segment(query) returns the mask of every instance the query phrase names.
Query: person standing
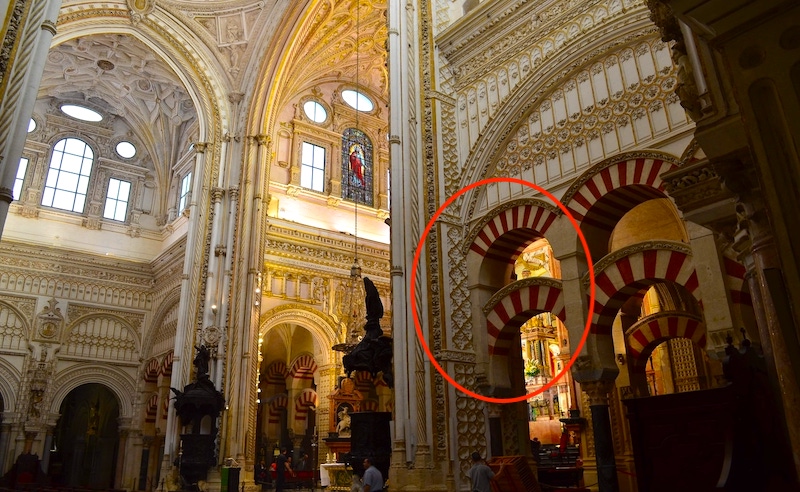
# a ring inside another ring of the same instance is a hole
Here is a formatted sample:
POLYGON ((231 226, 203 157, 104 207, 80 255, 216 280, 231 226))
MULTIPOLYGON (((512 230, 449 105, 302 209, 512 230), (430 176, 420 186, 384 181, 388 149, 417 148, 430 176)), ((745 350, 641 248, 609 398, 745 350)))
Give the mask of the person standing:
POLYGON ((491 492, 490 480, 496 475, 489 466, 484 463, 480 453, 473 451, 472 456, 473 466, 466 472, 471 481, 471 492, 491 492))
POLYGON ((276 485, 275 492, 283 492, 286 480, 286 472, 291 471, 288 459, 288 449, 285 447, 281 449, 281 453, 276 457, 276 485))
POLYGON ((364 492, 382 492, 384 483, 381 472, 373 465, 370 458, 364 458, 363 465, 365 470, 363 478, 363 488, 364 492))
POLYGON ((255 468, 255 480, 257 484, 266 484, 268 481, 268 469, 264 459, 261 459, 259 463, 255 468))

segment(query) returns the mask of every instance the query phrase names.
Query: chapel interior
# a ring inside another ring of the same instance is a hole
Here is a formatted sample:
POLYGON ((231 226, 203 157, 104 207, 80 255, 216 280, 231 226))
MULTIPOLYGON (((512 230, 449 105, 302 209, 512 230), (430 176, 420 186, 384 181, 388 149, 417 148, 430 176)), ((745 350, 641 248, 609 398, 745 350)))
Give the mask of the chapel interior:
POLYGON ((800 221, 800 3, 785 0, 12 0, 4 4, 0 58, 0 490, 259 491, 275 487, 267 468, 286 446, 307 490, 350 491, 350 455, 386 448, 381 465, 391 491, 472 491, 467 471, 477 450, 497 474, 493 491, 800 491, 800 221), (351 371, 342 358, 367 346, 376 329, 392 352, 351 371), (377 290, 381 317, 368 302, 367 277, 377 290), (367 421, 387 437, 374 445, 367 421))

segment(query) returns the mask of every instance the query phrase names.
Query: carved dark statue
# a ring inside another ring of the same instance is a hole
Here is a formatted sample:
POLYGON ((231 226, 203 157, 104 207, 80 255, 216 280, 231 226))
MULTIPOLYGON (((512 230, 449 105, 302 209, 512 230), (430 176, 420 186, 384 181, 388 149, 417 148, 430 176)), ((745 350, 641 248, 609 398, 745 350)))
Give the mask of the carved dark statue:
POLYGON ((370 372, 373 377, 382 372, 384 381, 389 387, 393 386, 392 362, 393 352, 391 338, 384 336, 379 323, 384 314, 383 307, 378 291, 374 284, 368 277, 363 278, 366 295, 366 323, 364 327, 365 333, 364 337, 352 351, 343 357, 343 363, 345 372, 349 377, 352 372, 361 370, 370 372))
POLYGON ((187 433, 181 435, 183 453, 176 464, 185 483, 193 484, 202 479, 206 479, 208 469, 218 463, 215 442, 217 431, 217 422, 225 403, 222 393, 217 390, 208 373, 211 353, 207 347, 199 345, 194 361, 196 368, 196 379, 184 387, 183 391, 174 388, 170 388, 175 395, 174 409, 187 433), (207 428, 203 425, 205 417, 210 417, 211 429, 207 428))
POLYGON ((201 344, 199 347, 195 347, 197 350, 197 355, 196 355, 193 363, 196 367, 196 378, 198 381, 209 378, 208 372, 209 366, 210 352, 208 348, 201 344))

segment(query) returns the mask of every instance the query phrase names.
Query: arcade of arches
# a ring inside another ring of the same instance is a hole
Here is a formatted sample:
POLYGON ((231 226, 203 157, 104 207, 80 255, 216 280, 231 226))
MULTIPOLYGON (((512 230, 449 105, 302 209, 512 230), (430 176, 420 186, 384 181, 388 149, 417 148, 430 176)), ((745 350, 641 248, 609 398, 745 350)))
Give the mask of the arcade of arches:
POLYGON ((174 395, 198 377, 192 362, 201 345, 209 350, 208 378, 226 401, 215 424, 205 420, 203 430, 217 433, 207 486, 219 491, 222 466, 240 466, 243 490, 259 490, 253 467, 285 445, 313 471, 350 449, 343 410, 391 412, 391 490, 467 491, 470 455, 523 456, 533 467, 532 438, 551 451, 568 446, 583 464, 583 483, 593 491, 712 490, 719 480, 729 490, 794 488, 800 468, 800 322, 792 306, 800 305, 800 254, 792 246, 800 233, 796 202, 800 179, 797 137, 800 133, 800 7, 790 0, 761 0, 757 6, 686 0, 306 0, 302 1, 198 0, 12 0, 5 14, 0 61, 0 463, 1 487, 30 482, 59 486, 152 491, 178 488, 183 424, 174 411, 174 395), (363 288, 356 271, 374 281, 385 309, 380 328, 394 341, 393 382, 364 370, 345 376, 341 349, 363 336, 363 288), (461 392, 437 371, 418 341, 417 330, 448 377, 486 400, 461 392), (439 206, 460 194, 439 216, 439 206))

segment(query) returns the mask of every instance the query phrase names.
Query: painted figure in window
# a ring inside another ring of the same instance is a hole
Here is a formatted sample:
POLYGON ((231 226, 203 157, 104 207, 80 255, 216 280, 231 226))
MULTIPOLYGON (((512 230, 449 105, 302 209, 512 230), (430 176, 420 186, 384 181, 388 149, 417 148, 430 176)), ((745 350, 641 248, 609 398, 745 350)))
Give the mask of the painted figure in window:
POLYGON ((363 187, 365 183, 364 178, 364 173, 365 167, 363 163, 364 161, 364 154, 362 146, 359 144, 352 144, 350 147, 349 157, 350 167, 358 183, 363 187))

